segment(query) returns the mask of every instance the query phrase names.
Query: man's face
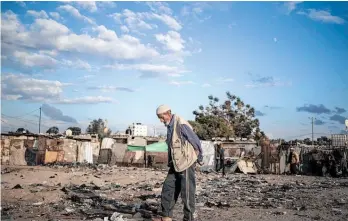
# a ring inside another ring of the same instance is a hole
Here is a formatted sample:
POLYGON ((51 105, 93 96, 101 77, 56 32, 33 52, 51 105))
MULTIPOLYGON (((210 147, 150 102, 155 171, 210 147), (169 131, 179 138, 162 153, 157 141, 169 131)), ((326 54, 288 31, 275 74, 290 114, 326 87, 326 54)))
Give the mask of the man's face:
POLYGON ((168 126, 170 122, 171 118, 171 114, 168 112, 160 114, 157 115, 160 121, 160 122, 164 123, 165 126, 168 126))

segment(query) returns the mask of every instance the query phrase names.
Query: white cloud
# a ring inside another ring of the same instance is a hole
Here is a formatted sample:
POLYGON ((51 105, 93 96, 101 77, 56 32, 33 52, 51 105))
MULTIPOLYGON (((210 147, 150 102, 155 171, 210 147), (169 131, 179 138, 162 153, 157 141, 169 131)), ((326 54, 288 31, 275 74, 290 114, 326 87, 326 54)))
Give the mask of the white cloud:
POLYGON ((97 6, 95 1, 77 1, 73 3, 77 4, 80 7, 91 12, 96 12, 97 10, 97 6))
POLYGON ((117 64, 113 65, 106 65, 103 67, 107 68, 119 70, 131 70, 138 71, 142 73, 141 77, 149 78, 150 77, 157 77, 165 75, 167 76, 174 77, 180 76, 183 74, 181 73, 186 73, 187 71, 174 66, 161 65, 151 64, 136 64, 132 65, 120 64, 117 64))
POLYGON ((36 18, 43 18, 47 19, 48 17, 47 13, 43 10, 39 11, 29 10, 28 9, 27 14, 36 18))
POLYGON ((123 91, 128 92, 134 92, 134 90, 130 88, 124 87, 109 86, 103 85, 105 86, 96 86, 88 87, 89 90, 98 90, 104 92, 123 91))
POLYGON ((86 97, 82 97, 70 99, 61 99, 53 103, 66 104, 89 104, 106 103, 111 103, 115 102, 111 97, 95 96, 84 96, 86 97))
POLYGON ((196 84, 192 81, 171 81, 170 84, 174 85, 179 87, 183 85, 187 85, 196 84))
POLYGON ((211 87, 211 84, 207 83, 205 83, 201 85, 203 86, 201 87, 211 87))
POLYGON ((69 84, 62 83, 58 81, 41 80, 29 77, 25 75, 6 74, 2 76, 1 84, 2 86, 2 98, 5 99, 17 100, 20 99, 32 101, 43 101, 53 99, 59 99, 61 93, 64 86, 68 86, 69 84))
POLYGON ((45 54, 50 56, 53 57, 57 56, 58 52, 55 50, 39 50, 40 55, 41 54, 45 54))
POLYGON ((15 58, 21 65, 32 68, 35 67, 40 67, 44 69, 54 69, 56 66, 58 62, 57 60, 51 57, 44 54, 30 53, 22 51, 15 51, 13 55, 14 55, 15 58))
POLYGON ((110 17, 114 19, 118 24, 122 24, 122 14, 120 13, 114 13, 107 16, 110 17))
POLYGON ((80 19, 84 21, 89 23, 90 24, 95 25, 96 23, 91 19, 83 15, 81 15, 79 11, 74 7, 70 5, 63 5, 58 7, 59 10, 63 10, 69 13, 74 17, 78 19, 80 19))
POLYGON ((150 18, 152 18, 157 19, 161 21, 166 24, 166 25, 172 29, 176 30, 177 31, 182 29, 182 27, 178 21, 174 18, 168 15, 164 14, 160 15, 155 13, 151 13, 153 14, 147 16, 150 18))
POLYGON ((62 65, 72 68, 85 70, 90 71, 92 70, 92 68, 90 64, 88 62, 80 60, 81 59, 74 60, 76 61, 66 60, 65 59, 61 61, 62 65))
POLYGON ((156 50, 148 45, 141 44, 140 40, 129 35, 117 36, 116 32, 108 29, 104 26, 98 26, 94 29, 97 33, 99 37, 93 37, 87 34, 76 34, 71 32, 65 25, 61 24, 54 20, 48 19, 36 19, 34 23, 29 26, 29 30, 21 24, 16 15, 12 11, 7 11, 2 17, 2 43, 4 48, 14 51, 16 48, 24 46, 39 50, 53 50, 86 54, 98 57, 106 57, 114 59, 129 59, 152 58, 158 56, 159 54, 156 50))
POLYGON ((182 27, 180 23, 173 17, 169 15, 165 14, 161 14, 145 12, 134 12, 128 9, 124 9, 122 13, 115 13, 108 16, 111 17, 119 24, 123 24, 122 19, 123 19, 125 24, 133 31, 135 31, 139 29, 144 30, 150 30, 158 27, 156 26, 158 25, 148 23, 144 20, 158 20, 165 24, 170 28, 177 31, 181 29, 182 27))
POLYGON ((61 19, 60 14, 57 12, 50 12, 50 14, 49 12, 50 16, 57 20, 61 19))
POLYGON ((98 1, 97 3, 98 7, 105 8, 113 8, 117 7, 117 4, 115 2, 111 1, 98 1))
POLYGON ((179 52, 183 50, 185 41, 182 39, 180 33, 173 31, 169 31, 166 35, 162 34, 155 34, 156 40, 165 45, 165 48, 170 51, 177 52, 179 52))
POLYGON ((342 18, 337 16, 332 15, 330 11, 320 10, 312 9, 308 9, 307 12, 301 11, 297 13, 299 14, 306 15, 306 16, 315 21, 320 21, 326 23, 340 24, 344 24, 345 22, 346 21, 342 18))
POLYGON ((290 86, 292 85, 292 82, 291 81, 287 82, 274 81, 274 82, 261 83, 257 83, 247 84, 244 86, 247 88, 256 88, 273 87, 290 86))
POLYGON ((290 2, 285 2, 284 4, 287 9, 288 14, 289 14, 296 9, 298 4, 302 3, 302 1, 288 1, 290 2))
POLYGON ((204 12, 206 9, 210 9, 212 8, 211 5, 205 2, 194 2, 196 3, 186 4, 181 10, 181 16, 186 17, 188 17, 188 21, 192 21, 192 18, 199 22, 203 22, 211 18, 211 16, 205 14, 204 12))
POLYGON ((63 104, 87 104, 108 103, 115 102, 112 98, 108 97, 98 96, 88 96, 76 98, 61 98, 64 86, 73 85, 69 83, 62 83, 59 81, 41 80, 29 77, 25 75, 11 74, 6 74, 2 76, 1 84, 2 86, 1 91, 2 99, 11 100, 24 100, 36 102, 58 103, 63 104))
POLYGON ((148 5, 153 12, 160 13, 171 14, 173 13, 168 4, 169 3, 163 2, 147 2, 146 4, 148 5))
POLYGON ((128 26, 123 25, 120 27, 121 31, 122 31, 126 33, 128 33, 130 30, 126 27, 128 26))
POLYGON ((21 1, 16 1, 16 3, 22 7, 26 7, 26 6, 25 2, 21 1))

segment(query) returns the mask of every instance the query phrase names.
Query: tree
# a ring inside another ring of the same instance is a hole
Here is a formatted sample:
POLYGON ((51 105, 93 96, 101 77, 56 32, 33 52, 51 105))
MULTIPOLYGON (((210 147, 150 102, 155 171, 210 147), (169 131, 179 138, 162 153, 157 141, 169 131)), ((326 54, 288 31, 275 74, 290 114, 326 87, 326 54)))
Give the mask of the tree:
POLYGON ((81 133, 81 128, 77 127, 69 127, 68 129, 72 131, 72 135, 80 135, 81 133))
POLYGON ((90 134, 98 134, 98 137, 102 139, 103 138, 109 136, 111 134, 111 130, 107 128, 106 124, 103 120, 99 118, 98 120, 94 119, 96 120, 91 121, 89 125, 86 130, 87 133, 90 134))
POLYGON ((30 131, 24 128, 18 128, 16 131, 16 133, 25 133, 29 134, 30 132, 30 131))
POLYGON ((228 92, 226 92, 227 98, 222 104, 219 104, 219 98, 212 96, 213 95, 208 96, 209 104, 205 107, 202 105, 192 113, 195 115, 195 121, 190 121, 200 139, 210 139, 214 137, 225 137, 252 138, 259 139, 266 136, 259 128, 259 120, 255 116, 255 109, 248 104, 245 105, 243 101, 238 97, 228 92))
POLYGON ((59 132, 59 128, 55 126, 54 126, 50 128, 46 131, 46 133, 53 134, 58 134, 59 132))

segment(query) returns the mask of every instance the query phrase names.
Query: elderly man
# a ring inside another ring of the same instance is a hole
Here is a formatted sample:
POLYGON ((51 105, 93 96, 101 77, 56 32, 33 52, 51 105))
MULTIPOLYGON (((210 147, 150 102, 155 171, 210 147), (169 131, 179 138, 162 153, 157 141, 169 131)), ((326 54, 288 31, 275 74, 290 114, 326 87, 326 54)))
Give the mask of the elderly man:
POLYGON ((194 221, 196 184, 195 175, 195 168, 196 162, 200 163, 202 160, 202 150, 200 141, 196 134, 194 133, 190 124, 180 116, 172 114, 171 110, 167 105, 162 105, 157 108, 156 113, 161 122, 167 127, 167 140, 166 140, 168 147, 168 164, 169 170, 162 189, 161 198, 162 217, 158 219, 152 219, 155 221, 172 221, 173 209, 180 193, 184 207, 183 209, 184 213, 184 221, 194 221))

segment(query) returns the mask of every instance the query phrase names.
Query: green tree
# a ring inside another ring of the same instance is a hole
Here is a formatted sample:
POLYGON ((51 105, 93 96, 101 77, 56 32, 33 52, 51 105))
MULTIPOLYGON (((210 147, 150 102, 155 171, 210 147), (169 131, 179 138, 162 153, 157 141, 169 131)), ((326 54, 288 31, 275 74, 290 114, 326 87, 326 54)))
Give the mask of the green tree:
POLYGON ((211 95, 208 98, 210 103, 206 106, 201 105, 198 109, 193 112, 195 116, 195 121, 190 121, 200 139, 210 139, 214 137, 223 137, 230 138, 228 137, 252 138, 259 139, 265 135, 259 128, 259 120, 255 116, 255 109, 248 104, 245 105, 243 101, 238 97, 228 92, 226 92, 227 98, 221 105, 218 98, 211 95))
POLYGON ((69 127, 68 129, 72 131, 72 135, 80 135, 81 133, 81 128, 79 127, 69 127))
POLYGON ((25 133, 29 134, 30 132, 30 131, 24 128, 18 128, 16 131, 16 133, 25 133))
POLYGON ((58 134, 59 132, 59 128, 56 126, 52 126, 54 127, 50 127, 46 132, 46 133, 53 134, 58 134))
POLYGON ((103 120, 99 118, 98 120, 94 119, 96 120, 91 121, 89 125, 86 130, 87 133, 90 134, 98 134, 98 137, 101 139, 105 137, 111 136, 110 135, 112 131, 109 129, 108 129, 106 124, 103 120))

